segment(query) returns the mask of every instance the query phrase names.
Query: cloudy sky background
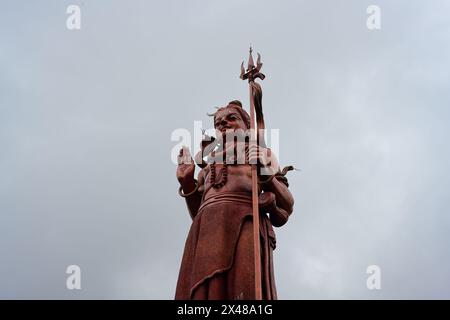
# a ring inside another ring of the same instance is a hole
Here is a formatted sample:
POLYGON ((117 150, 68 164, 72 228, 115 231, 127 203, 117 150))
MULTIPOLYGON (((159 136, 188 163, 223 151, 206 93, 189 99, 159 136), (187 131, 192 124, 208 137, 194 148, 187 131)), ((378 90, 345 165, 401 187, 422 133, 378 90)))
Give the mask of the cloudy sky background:
POLYGON ((450 110, 450 3, 446 1, 282 1, 96 1, 10 1, 1 1, 0 26, 0 298, 125 299, 172 299, 190 219, 183 200, 177 194, 176 167, 169 158, 175 143, 169 138, 176 127, 192 130, 197 119, 212 127, 211 119, 205 114, 233 99, 241 99, 247 107, 248 95, 246 84, 238 79, 240 61, 246 59, 250 42, 261 53, 267 78, 263 83, 266 127, 280 129, 280 158, 282 165, 292 164, 302 170, 288 174, 295 201, 295 212, 286 226, 276 230, 279 244, 274 254, 278 293, 280 299, 338 298, 388 299, 411 298, 450 298, 450 170, 450 154, 448 146, 450 110), (73 263, 82 268, 82 290, 67 291, 65 269, 73 263), (72 3, 81 6, 82 22, 81 31, 66 30, 66 7, 72 3), (366 7, 372 3, 381 6, 382 28, 376 32, 366 29, 366 7), (381 290, 370 291, 366 287, 366 268, 373 263, 382 267, 381 290))

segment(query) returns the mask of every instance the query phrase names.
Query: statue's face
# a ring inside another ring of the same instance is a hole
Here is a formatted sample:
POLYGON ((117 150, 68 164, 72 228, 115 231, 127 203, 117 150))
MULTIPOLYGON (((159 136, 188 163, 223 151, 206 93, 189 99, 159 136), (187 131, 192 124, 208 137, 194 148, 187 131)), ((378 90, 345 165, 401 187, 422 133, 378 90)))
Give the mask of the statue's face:
POLYGON ((237 111, 232 108, 225 108, 225 109, 217 111, 215 118, 214 128, 224 134, 228 131, 234 131, 238 129, 247 130, 246 122, 242 118, 238 111, 237 111))

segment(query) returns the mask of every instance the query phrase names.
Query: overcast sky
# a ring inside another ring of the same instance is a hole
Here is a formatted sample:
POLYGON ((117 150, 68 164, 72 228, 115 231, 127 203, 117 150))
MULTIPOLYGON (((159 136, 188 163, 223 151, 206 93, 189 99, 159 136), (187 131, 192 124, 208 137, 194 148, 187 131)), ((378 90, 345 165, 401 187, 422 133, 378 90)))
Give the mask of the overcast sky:
POLYGON ((302 171, 287 174, 296 203, 293 215, 286 225, 276 230, 278 247, 274 253, 277 288, 280 299, 345 298, 450 298, 450 154, 447 140, 450 135, 450 2, 445 0, 423 1, 238 1, 143 1, 12 1, 1 1, 0 22, 0 298, 125 299, 173 299, 185 241, 191 221, 183 200, 177 195, 176 166, 171 161, 171 149, 177 144, 169 138, 177 127, 193 131, 195 120, 203 122, 206 129, 213 125, 206 113, 234 99, 241 99, 248 111, 248 87, 238 78, 240 61, 247 59, 250 42, 263 56, 263 104, 267 127, 280 129, 280 164, 293 165, 302 171), (82 271, 82 290, 66 290, 66 266, 78 264, 82 271), (72 3, 81 7, 81 30, 69 31, 66 27, 66 7, 72 3), (366 267, 373 264, 381 267, 381 290, 366 289, 366 267), (381 29, 373 31, 366 28, 367 8, 371 3, 381 7, 381 29))

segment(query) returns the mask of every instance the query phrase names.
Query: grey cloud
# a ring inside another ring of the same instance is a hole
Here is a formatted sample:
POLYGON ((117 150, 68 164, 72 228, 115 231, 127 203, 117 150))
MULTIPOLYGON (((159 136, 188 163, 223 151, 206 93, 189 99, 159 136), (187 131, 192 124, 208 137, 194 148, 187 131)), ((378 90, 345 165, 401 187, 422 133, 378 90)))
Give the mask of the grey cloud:
POLYGON ((275 253, 276 280, 280 298, 291 299, 330 298, 449 298, 450 265, 449 244, 449 156, 448 145, 450 27, 447 2, 376 1, 382 10, 382 30, 368 31, 365 24, 367 1, 350 1, 343 3, 324 1, 261 2, 167 1, 163 3, 143 1, 83 1, 81 31, 71 32, 65 28, 65 7, 78 1, 44 2, 40 5, 8 2, 0 14, 0 173, 0 298, 111 298, 172 299, 190 219, 182 199, 178 197, 174 165, 170 160, 172 130, 179 128, 193 129, 193 120, 212 121, 205 113, 235 98, 248 102, 247 88, 238 78, 240 60, 246 59, 249 42, 262 54, 267 79, 263 82, 265 114, 268 128, 280 128, 282 165, 293 164, 302 171, 289 174, 291 189, 296 199, 295 212, 287 225, 277 230, 278 247, 275 253), (82 291, 65 290, 65 268, 72 263, 82 267, 82 291), (382 268, 382 291, 369 291, 366 287, 366 267, 374 263, 382 268))

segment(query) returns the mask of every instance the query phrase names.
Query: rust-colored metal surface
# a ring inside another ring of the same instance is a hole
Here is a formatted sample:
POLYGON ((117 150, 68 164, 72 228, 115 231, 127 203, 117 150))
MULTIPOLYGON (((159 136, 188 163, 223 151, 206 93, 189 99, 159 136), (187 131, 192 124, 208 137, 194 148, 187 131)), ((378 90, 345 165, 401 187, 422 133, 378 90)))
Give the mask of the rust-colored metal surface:
MULTIPOLYGON (((251 164, 252 190, 252 202, 253 226, 254 265, 255 300, 262 300, 261 277, 260 249, 259 230, 259 225, 258 192, 258 187, 257 164, 251 164)), ((248 63, 247 72, 243 74, 243 68, 241 63, 241 79, 243 80, 248 79, 249 85, 250 109, 250 123, 251 135, 250 144, 257 144, 257 137, 255 125, 255 108, 253 96, 254 96, 252 82, 258 77, 264 80, 264 75, 258 72, 262 65, 260 62, 260 57, 258 53, 258 68, 253 65, 252 49, 250 46, 249 58, 248 63)))
POLYGON ((263 136, 257 129, 265 129, 264 119, 262 111, 262 87, 254 81, 265 77, 260 71, 262 65, 259 53, 256 67, 253 62, 251 48, 247 70, 241 64, 241 79, 248 80, 250 99, 250 116, 244 109, 240 101, 235 100, 220 108, 213 114, 216 137, 203 136, 201 150, 195 157, 194 162, 187 147, 183 147, 179 152, 176 176, 180 184, 179 195, 184 197, 192 222, 185 246, 175 295, 175 299, 249 299, 253 300, 277 298, 274 276, 272 253, 276 246, 275 234, 272 226, 279 227, 285 224, 293 210, 294 201, 285 174, 293 167, 286 167, 281 171, 275 154, 266 146, 263 136), (194 176, 196 163, 201 168, 196 180, 194 176), (262 169, 270 173, 262 176, 262 169))

